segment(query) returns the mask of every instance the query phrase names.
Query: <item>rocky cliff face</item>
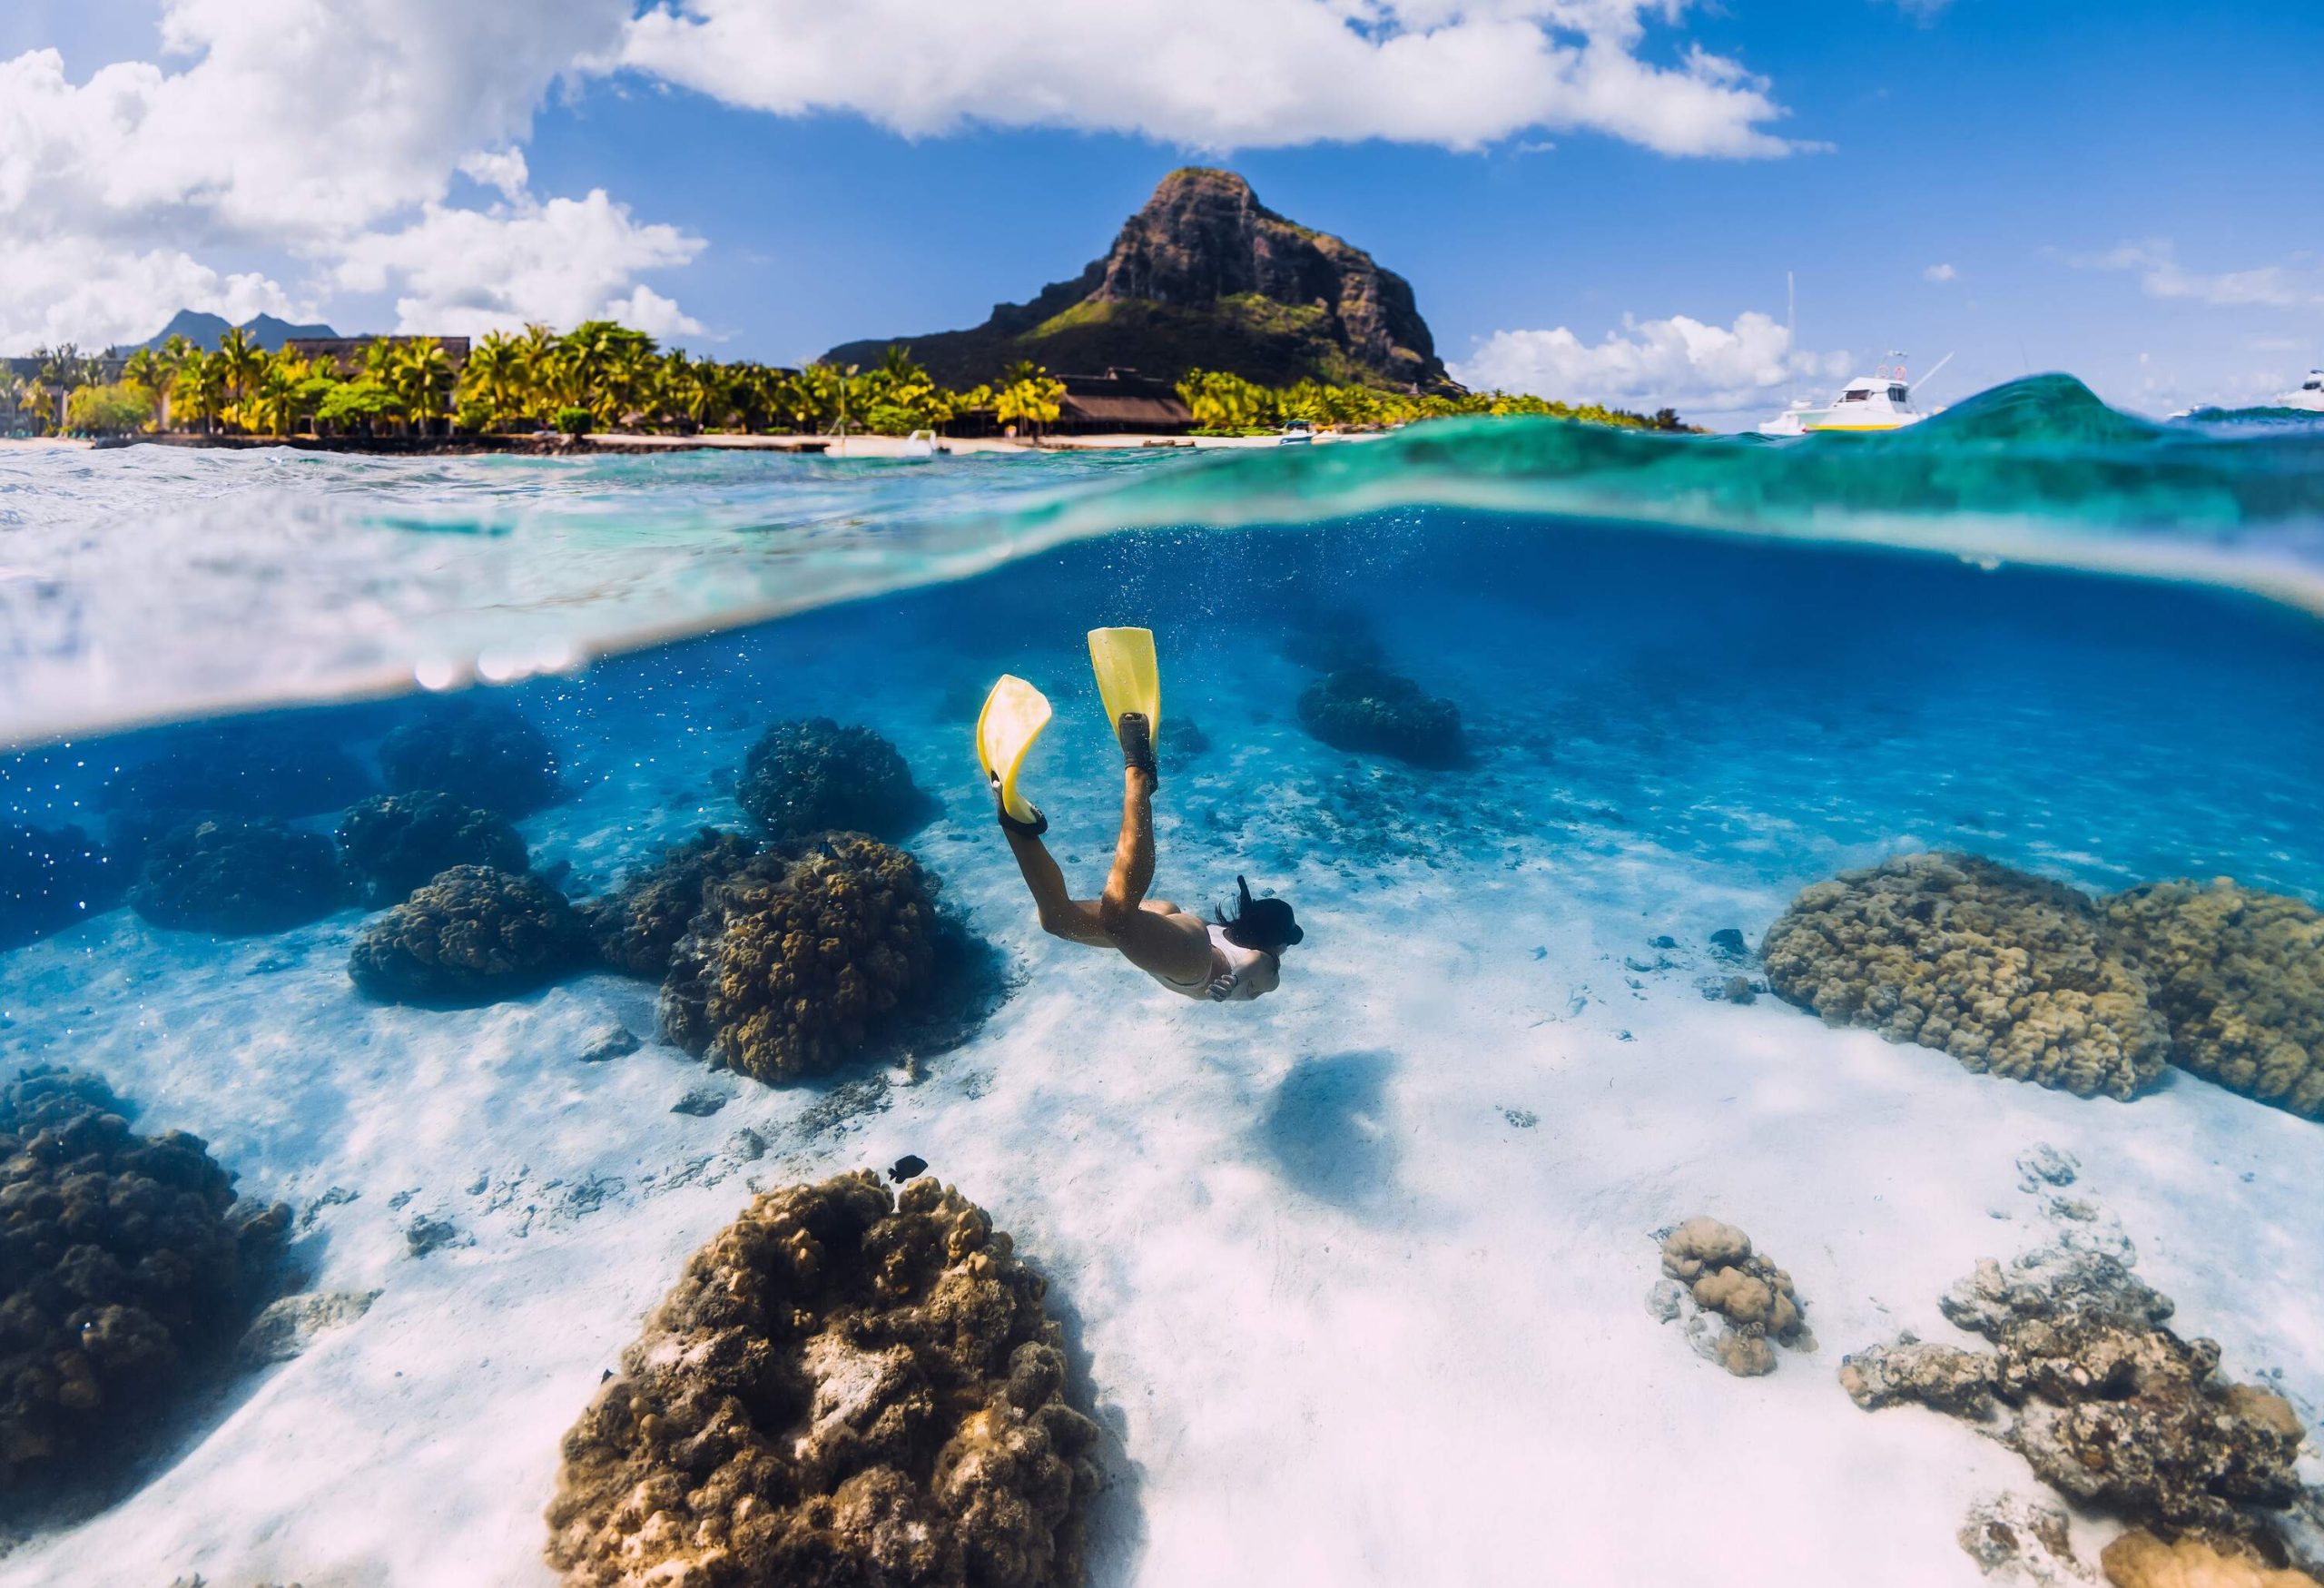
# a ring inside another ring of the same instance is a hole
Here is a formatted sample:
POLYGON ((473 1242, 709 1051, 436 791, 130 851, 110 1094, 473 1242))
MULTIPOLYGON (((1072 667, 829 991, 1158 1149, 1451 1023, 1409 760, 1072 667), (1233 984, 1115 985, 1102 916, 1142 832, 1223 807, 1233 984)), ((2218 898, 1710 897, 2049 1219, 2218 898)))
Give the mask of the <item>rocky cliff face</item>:
POLYGON ((1408 282, 1344 240, 1298 225, 1262 205, 1245 179, 1226 171, 1187 167, 1166 177, 1146 205, 1127 222, 1106 256, 1069 281, 1052 284, 1025 305, 1000 304, 986 324, 971 330, 846 343, 825 356, 835 363, 870 363, 891 340, 906 342, 939 380, 960 386, 990 378, 1010 360, 1028 357, 1057 371, 1092 372, 1111 365, 1175 380, 1191 368, 1222 369, 1272 385, 1311 377, 1336 381, 1433 390, 1447 380, 1408 282))

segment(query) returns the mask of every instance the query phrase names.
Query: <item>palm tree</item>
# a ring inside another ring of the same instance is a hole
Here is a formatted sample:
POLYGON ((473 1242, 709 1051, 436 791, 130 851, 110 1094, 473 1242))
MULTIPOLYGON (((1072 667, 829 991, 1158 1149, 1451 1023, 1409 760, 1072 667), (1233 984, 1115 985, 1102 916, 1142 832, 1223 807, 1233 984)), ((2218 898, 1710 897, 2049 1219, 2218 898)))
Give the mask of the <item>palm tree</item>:
POLYGON ((399 343, 386 362, 386 377, 381 382, 392 391, 411 417, 418 434, 425 435, 431 421, 444 415, 446 397, 454 390, 456 372, 442 345, 432 338, 410 338, 399 343))
POLYGON ((458 397, 463 407, 472 405, 481 410, 486 428, 497 428, 522 409, 519 383, 522 344, 504 332, 493 331, 478 340, 461 370, 458 397))
POLYGON ((252 384, 265 365, 268 355, 241 327, 234 327, 224 333, 215 356, 223 380, 231 395, 231 401, 238 412, 252 384))
POLYGON ((245 399, 245 409, 268 435, 287 437, 291 433, 299 409, 301 385, 306 374, 305 365, 285 350, 271 356, 261 355, 262 366, 253 383, 251 396, 245 399))
POLYGON ((123 377, 125 381, 145 390, 151 396, 155 410, 155 428, 166 429, 168 418, 166 389, 169 378, 169 369, 161 354, 150 348, 139 348, 124 360, 123 377))
POLYGON ((201 421, 205 433, 212 433, 221 409, 225 382, 223 370, 217 358, 196 348, 189 348, 177 364, 170 384, 175 406, 182 407, 190 420, 201 421))
POLYGON ((1061 413, 1062 384, 1049 377, 1045 370, 1029 360, 1017 360, 1005 370, 995 396, 996 418, 1004 424, 1019 421, 1037 436, 1040 426, 1055 422, 1061 413))

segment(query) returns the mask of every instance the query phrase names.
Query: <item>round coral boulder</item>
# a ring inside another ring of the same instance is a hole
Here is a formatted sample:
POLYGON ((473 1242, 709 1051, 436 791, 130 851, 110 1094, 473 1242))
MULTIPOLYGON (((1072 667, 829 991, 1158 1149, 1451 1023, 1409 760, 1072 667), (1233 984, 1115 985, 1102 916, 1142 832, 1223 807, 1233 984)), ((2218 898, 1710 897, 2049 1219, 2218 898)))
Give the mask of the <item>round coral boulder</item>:
POLYGON ((1044 1284, 981 1209, 931 1179, 914 1179, 896 1196, 865 1172, 766 1192, 697 1254, 565 1441, 546 1554, 569 1588, 655 1583, 727 1588, 769 1583, 891 1584, 901 1588, 1066 1588, 1081 1581, 1085 1512, 1100 1482, 1097 1426, 1070 1403, 1059 1325, 1043 1309, 1044 1284))
POLYGON ((657 860, 625 875, 616 890, 577 905, 599 956, 613 968, 630 975, 659 979, 668 971, 672 952, 704 903, 706 886, 734 874, 761 851, 759 842, 714 828, 704 828, 689 839, 667 848, 657 860))
POLYGON ((373 903, 393 903, 451 867, 470 863, 518 873, 527 870, 528 856, 524 838, 504 817, 438 789, 371 797, 347 810, 336 832, 347 864, 362 880, 368 899, 373 903))
POLYGON ((861 833, 832 833, 795 854, 764 853, 705 892, 704 905, 674 952, 660 1001, 663 1021, 670 1039, 690 1052, 762 1080, 782 1082, 827 1071, 862 1049, 888 1022, 921 1006, 936 984, 937 883, 908 853, 861 833))
POLYGON ((2324 914, 2304 902, 2218 878, 2206 884, 2186 880, 2147 884, 2104 900, 2105 917, 2120 943, 2153 983, 2155 1001, 2170 1023, 2175 1063, 2222 1086, 2311 1119, 2324 1119, 2324 914))
POLYGON ((1429 696, 1413 680, 1377 666, 1359 665, 1332 672, 1302 692, 1297 706, 1300 721, 1309 734, 1328 745, 1349 752, 1383 755, 1424 768, 1451 768, 1467 764, 1471 755, 1458 707, 1448 700, 1429 696))
POLYGON ((871 729, 819 717, 779 724, 769 729, 748 752, 736 787, 736 799, 754 822, 777 841, 793 840, 828 830, 856 831, 890 840, 901 839, 926 823, 935 812, 935 803, 914 784, 908 764, 889 739, 871 729))
POLYGON ((349 879, 331 842, 320 834, 290 828, 276 821, 216 819, 183 824, 149 845, 129 902, 140 915, 165 928, 227 935, 248 935, 282 931, 329 915, 348 902, 349 879))
POLYGON ((2170 1051, 2169 1030, 2150 999, 2147 981, 2106 933, 2091 900, 2068 886, 1965 853, 1930 853, 1898 857, 1805 889, 1768 931, 1762 950, 1769 983, 1777 995, 1835 1025, 1871 1027, 1889 1041, 1939 1049, 1970 1069, 2088 1095, 2130 1098, 2159 1080, 2170 1051))
POLYGON ((515 711, 498 705, 468 705, 396 728, 383 742, 379 754, 387 782, 394 792, 440 791, 460 800, 514 819, 553 804, 560 792, 560 764, 546 736, 515 711))
POLYGON ((540 986, 573 968, 587 946, 581 919, 562 894, 537 878, 478 864, 449 868, 365 928, 351 950, 349 974, 359 991, 381 1001, 461 1007, 495 1001, 540 986))
POLYGON ((95 1077, 38 1066, 0 1088, 0 1490, 64 1473, 74 1463, 131 1455, 139 1431, 186 1391, 195 1372, 223 1354, 266 1298, 288 1226, 289 1209, 236 1199, 231 1175, 212 1160, 202 1139, 176 1130, 148 1138, 131 1131, 119 1100, 95 1077))

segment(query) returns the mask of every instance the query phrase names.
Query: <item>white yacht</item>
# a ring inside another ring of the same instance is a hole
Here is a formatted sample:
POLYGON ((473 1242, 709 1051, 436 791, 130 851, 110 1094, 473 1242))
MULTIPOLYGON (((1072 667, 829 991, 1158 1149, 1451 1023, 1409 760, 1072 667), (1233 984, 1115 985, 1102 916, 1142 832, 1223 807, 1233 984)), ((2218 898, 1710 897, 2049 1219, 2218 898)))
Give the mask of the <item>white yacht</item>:
POLYGON ((2299 388, 2278 395, 2271 400, 2274 407, 2324 413, 2324 370, 2311 370, 2299 388))
POLYGON ((1902 353, 1890 353, 1896 363, 1879 366, 1873 377, 1859 377, 1848 382, 1830 404, 1819 409, 1805 399, 1795 400, 1783 413, 1758 426, 1760 434, 1779 437, 1827 432, 1866 432, 1896 430, 1916 423, 1928 416, 1914 406, 1902 353))

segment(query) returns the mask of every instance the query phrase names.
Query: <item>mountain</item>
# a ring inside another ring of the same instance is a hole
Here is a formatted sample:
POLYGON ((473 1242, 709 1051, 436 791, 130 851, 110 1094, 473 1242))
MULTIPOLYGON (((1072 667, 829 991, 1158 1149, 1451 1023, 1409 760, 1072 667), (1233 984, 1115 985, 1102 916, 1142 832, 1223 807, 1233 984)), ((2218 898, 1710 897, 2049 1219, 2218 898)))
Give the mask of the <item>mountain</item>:
MULTIPOLYGON (((224 334, 234 327, 221 315, 181 309, 157 334, 143 342, 117 350, 125 355, 141 348, 158 350, 172 335, 178 335, 206 351, 216 351, 224 334)), ((288 339, 337 338, 338 333, 327 324, 295 324, 261 312, 241 327, 260 347, 269 351, 278 350, 288 339)))
POLYGON ((989 321, 975 329, 845 342, 823 356, 830 363, 874 365, 891 342, 904 343, 939 382, 961 388, 992 379, 1013 360, 1030 359, 1055 372, 1098 372, 1111 365, 1175 380, 1192 369, 1224 370, 1270 386, 1310 376, 1333 382, 1435 390, 1450 385, 1407 281, 1341 238, 1297 224, 1263 206, 1246 180, 1226 171, 1190 167, 1171 173, 1121 229, 1108 252, 1069 281, 1052 283, 1025 304, 997 304, 989 321))

